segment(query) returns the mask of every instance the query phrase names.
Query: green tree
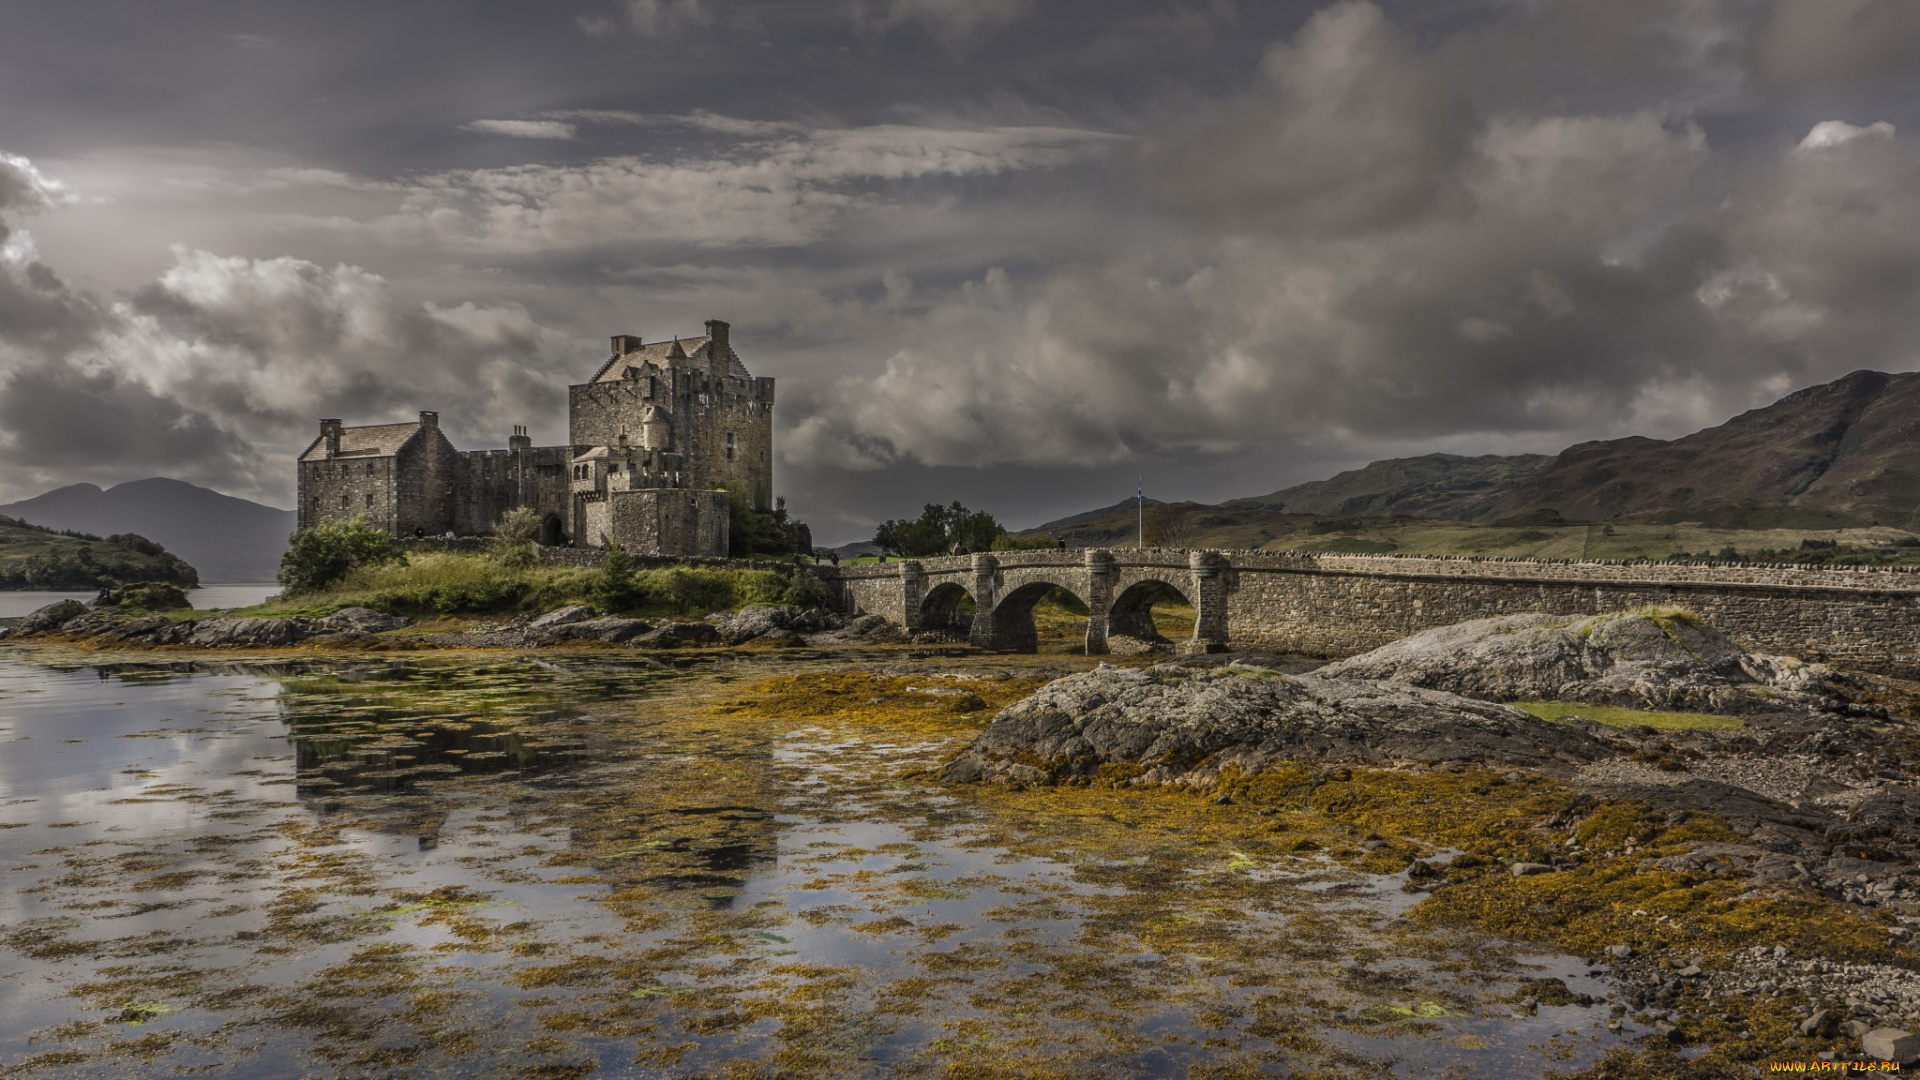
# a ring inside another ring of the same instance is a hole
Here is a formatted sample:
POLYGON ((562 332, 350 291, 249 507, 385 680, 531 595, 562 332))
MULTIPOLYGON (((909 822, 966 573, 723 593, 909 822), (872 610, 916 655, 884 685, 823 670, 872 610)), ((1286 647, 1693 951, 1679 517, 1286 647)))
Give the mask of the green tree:
POLYGON ((733 483, 726 486, 729 500, 729 554, 733 556, 811 554, 811 534, 807 525, 791 520, 784 498, 777 499, 771 511, 759 508, 757 500, 750 497, 741 485, 733 483))
POLYGON ((357 567, 405 561, 405 556, 385 531, 368 525, 359 516, 343 521, 331 521, 295 532, 290 536, 288 549, 283 555, 276 579, 292 594, 321 590, 343 578, 357 567))
POLYGON ((947 506, 925 504, 921 518, 891 520, 881 523, 872 541, 885 552, 902 557, 914 558, 989 551, 1006 536, 1006 531, 989 512, 970 510, 956 500, 947 506))
POLYGON ((636 567, 633 558, 623 550, 617 541, 609 541, 604 561, 587 592, 597 608, 606 614, 629 610, 640 606, 647 600, 647 592, 635 576, 636 567))

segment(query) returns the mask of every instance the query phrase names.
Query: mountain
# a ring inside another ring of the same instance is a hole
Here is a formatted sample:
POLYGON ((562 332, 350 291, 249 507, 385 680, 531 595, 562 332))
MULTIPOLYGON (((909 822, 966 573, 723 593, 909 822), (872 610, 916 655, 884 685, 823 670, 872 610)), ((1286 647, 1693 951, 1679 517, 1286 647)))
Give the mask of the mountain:
MULTIPOLYGON (((1036 526, 1025 532, 1059 532, 1095 519, 1123 513, 1133 514, 1139 511, 1139 500, 1127 499, 1111 506, 1072 515, 1036 526)), ((1159 500, 1148 498, 1143 500, 1146 507, 1165 505, 1159 500)))
POLYGON ((1857 371, 1833 382, 1800 390, 1766 407, 1744 413, 1723 424, 1671 441, 1635 437, 1579 444, 1564 451, 1543 469, 1487 501, 1477 517, 1489 521, 1699 522, 1720 527, 1834 527, 1877 524, 1910 527, 1920 523, 1920 375, 1857 371))
POLYGON ((120 484, 105 490, 91 484, 72 484, 23 501, 0 506, 0 514, 51 528, 103 535, 135 533, 157 543, 195 568, 204 583, 272 581, 296 518, 295 513, 241 499, 173 479, 153 478, 120 484))
POLYGON ((1494 499, 1534 476, 1556 459, 1547 455, 1482 456, 1470 457, 1437 453, 1422 456, 1375 461, 1360 469, 1345 471, 1327 480, 1307 482, 1263 496, 1230 500, 1222 506, 1324 516, 1405 516, 1469 520, 1483 513, 1494 499))

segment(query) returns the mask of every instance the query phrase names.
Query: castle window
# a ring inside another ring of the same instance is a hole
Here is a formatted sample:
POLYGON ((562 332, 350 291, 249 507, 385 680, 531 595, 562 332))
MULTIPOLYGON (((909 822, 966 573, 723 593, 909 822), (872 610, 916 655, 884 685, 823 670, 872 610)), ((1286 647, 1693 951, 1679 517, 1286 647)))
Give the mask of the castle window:
POLYGON ((374 461, 367 462, 366 470, 369 475, 375 474, 376 468, 375 462, 374 461))
POLYGON ((734 460, 735 454, 735 434, 729 431, 726 435, 726 459, 730 461, 734 460))
POLYGON ((340 508, 343 510, 347 509, 349 505, 349 496, 343 493, 340 497, 340 508))
POLYGON ((374 496, 371 492, 365 494, 365 505, 370 508, 374 505, 374 496))

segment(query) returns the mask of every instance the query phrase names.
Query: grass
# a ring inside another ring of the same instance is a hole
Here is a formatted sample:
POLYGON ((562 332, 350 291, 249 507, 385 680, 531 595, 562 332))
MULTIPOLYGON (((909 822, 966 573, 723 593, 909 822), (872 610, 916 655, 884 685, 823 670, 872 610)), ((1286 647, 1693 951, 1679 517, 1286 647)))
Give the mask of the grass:
POLYGON ((1560 701, 1518 701, 1511 704, 1543 720, 1558 721, 1576 716, 1597 723, 1613 727, 1627 728, 1643 726, 1661 730, 1730 730, 1744 728, 1744 722, 1737 717, 1715 714, 1655 711, 1616 706, 1560 701))
MULTIPOLYGON (((411 616, 499 615, 551 610, 573 604, 592 604, 591 591, 599 570, 543 564, 510 566, 484 554, 431 552, 412 554, 406 562, 359 568, 334 586, 243 610, 240 614, 273 616, 324 615, 352 606, 411 616)), ((695 567, 671 567, 637 571, 633 578, 641 588, 642 601, 619 614, 653 617, 700 615, 752 605, 786 603, 789 593, 789 578, 773 570, 695 567)))

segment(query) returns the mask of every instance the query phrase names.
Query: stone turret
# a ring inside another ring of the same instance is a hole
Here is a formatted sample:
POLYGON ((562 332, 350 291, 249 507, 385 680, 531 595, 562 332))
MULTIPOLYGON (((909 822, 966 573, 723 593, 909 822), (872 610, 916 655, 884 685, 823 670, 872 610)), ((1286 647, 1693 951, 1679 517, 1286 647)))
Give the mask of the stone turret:
POLYGON ((710 372, 715 381, 725 379, 730 369, 731 354, 730 345, 730 323, 717 319, 708 319, 705 324, 710 340, 710 372))
POLYGON ((340 450, 340 444, 343 428, 343 422, 339 419, 330 418, 320 420, 320 433, 325 445, 325 457, 330 458, 338 457, 340 450))

